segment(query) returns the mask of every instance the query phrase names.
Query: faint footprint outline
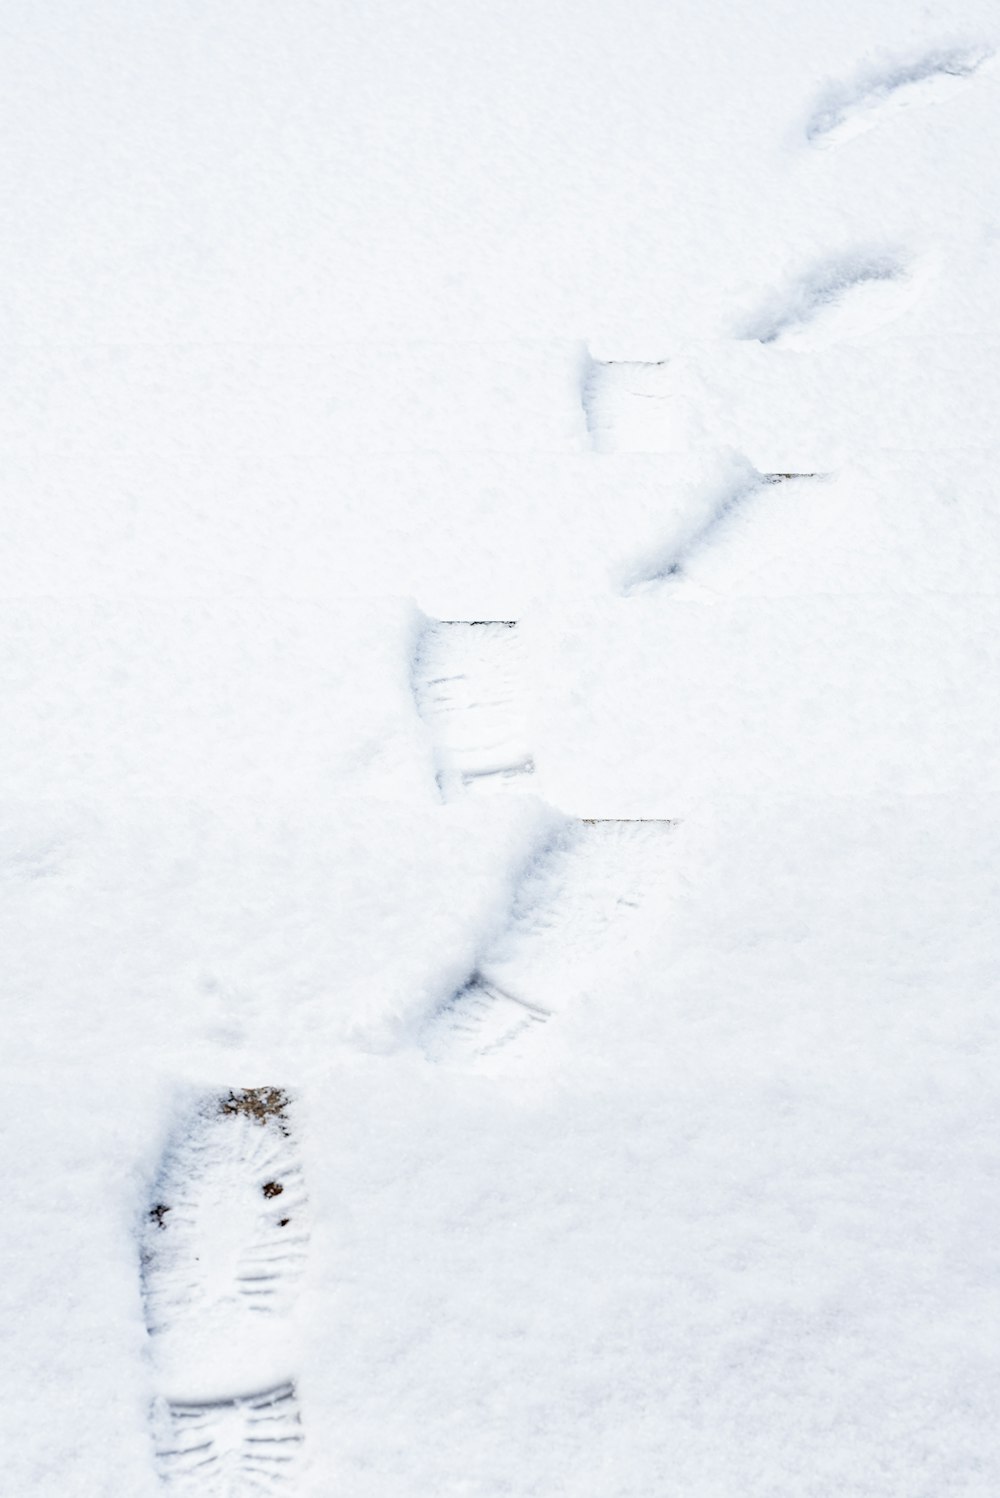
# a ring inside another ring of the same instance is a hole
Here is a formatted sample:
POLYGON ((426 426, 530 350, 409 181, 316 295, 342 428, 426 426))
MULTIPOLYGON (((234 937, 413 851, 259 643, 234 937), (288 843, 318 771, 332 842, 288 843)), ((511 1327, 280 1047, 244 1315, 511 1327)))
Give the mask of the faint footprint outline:
POLYGON ((410 668, 412 694, 418 713, 430 734, 438 791, 445 802, 475 791, 530 789, 535 767, 529 741, 526 670, 522 640, 516 620, 426 620, 416 644, 410 668))

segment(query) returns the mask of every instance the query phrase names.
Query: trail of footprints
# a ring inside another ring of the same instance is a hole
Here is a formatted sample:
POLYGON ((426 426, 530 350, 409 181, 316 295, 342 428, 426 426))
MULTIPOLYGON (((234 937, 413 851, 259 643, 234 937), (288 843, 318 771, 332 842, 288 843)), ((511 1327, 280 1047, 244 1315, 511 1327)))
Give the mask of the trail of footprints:
MULTIPOLYGON (((890 248, 865 247, 819 259, 764 297, 754 312, 732 330, 739 339, 793 351, 820 349, 871 332, 903 315, 917 303, 933 270, 932 257, 914 257, 890 248)), ((692 429, 681 360, 599 360, 587 353, 579 398, 592 450, 604 453, 663 453, 682 450, 692 429)), ((876 126, 886 117, 910 105, 937 103, 961 90, 994 60, 993 50, 983 45, 939 48, 860 73, 854 80, 831 85, 815 104, 805 126, 805 140, 814 147, 836 146, 876 126)), ((711 541, 729 518, 771 483, 792 478, 818 478, 818 474, 752 474, 722 487, 706 506, 700 498, 686 538, 639 567, 623 582, 625 594, 678 578, 690 557, 711 541)))
MULTIPOLYGON (((869 332, 899 317, 917 302, 929 273, 929 264, 916 262, 890 249, 873 253, 863 250, 830 258, 809 267, 771 298, 740 331, 740 337, 794 349, 821 348, 837 341, 869 332)), ((911 105, 937 103, 963 89, 994 57, 989 47, 941 48, 861 73, 855 80, 831 85, 817 102, 804 128, 808 144, 824 148, 837 146, 875 127, 885 118, 911 105)))
MULTIPOLYGON (((508 1050, 549 1019, 570 993, 584 985, 596 957, 663 879, 663 840, 672 822, 573 821, 537 855, 519 885, 506 927, 489 941, 475 969, 431 1017, 422 1034, 425 1052, 434 1061, 465 1061, 508 1050)), ((524 708, 524 665, 516 621, 429 621, 419 644, 414 667, 414 697, 433 738, 437 785, 444 800, 486 790, 531 791, 534 765, 528 741, 524 708)))
MULTIPOLYGON (((199 1106, 165 1151, 142 1235, 141 1276, 146 1321, 158 1372, 167 1387, 153 1405, 152 1427, 157 1465, 164 1486, 180 1498, 273 1498, 298 1491, 304 1438, 294 1378, 252 1379, 257 1366, 275 1368, 274 1346, 258 1357, 262 1332, 287 1318, 294 1304, 309 1246, 308 1201, 285 1092, 277 1088, 253 1088, 210 1098, 199 1106)), ((488 942, 480 965, 426 1026, 425 1050, 433 1061, 473 1061, 514 1045, 532 1028, 546 1021, 591 980, 596 960, 616 959, 629 944, 628 926, 663 882, 665 841, 675 824, 664 822, 585 821, 570 823, 536 857, 518 886, 507 925, 488 942)))
POLYGON ((142 1286, 146 1320, 158 1373, 169 1388, 154 1407, 152 1428, 161 1479, 173 1491, 196 1498, 250 1498, 294 1492, 303 1438, 294 1382, 281 1376, 247 1388, 247 1380, 273 1373, 284 1354, 279 1330, 292 1309, 303 1271, 309 1239, 308 1204, 284 1091, 257 1087, 206 1100, 166 1150, 142 1237, 142 1286))
MULTIPOLYGON (((674 424, 674 389, 668 381, 669 362, 598 361, 589 355, 581 389, 581 405, 594 450, 606 452, 666 452, 676 447, 674 424), (637 412, 634 408, 636 401, 644 403, 637 412)), ((624 596, 681 580, 688 567, 708 547, 714 545, 742 512, 765 495, 767 488, 793 480, 816 480, 825 476, 816 472, 758 472, 747 460, 733 460, 726 474, 690 497, 690 504, 679 531, 664 547, 650 547, 644 556, 625 569, 618 582, 624 596)))
MULTIPOLYGON (((309 1245, 308 1203, 285 1092, 254 1087, 207 1100, 167 1148, 142 1236, 141 1275, 146 1320, 162 1388, 151 1415, 157 1462, 163 1484, 180 1498, 293 1498, 302 1474, 303 1432, 297 1394, 281 1335, 294 1304, 309 1245)), ((635 923, 658 906, 666 875, 672 821, 571 822, 533 861, 517 890, 507 923, 487 940, 474 969, 424 1026, 423 1047, 433 1062, 476 1062, 501 1051, 511 1054, 579 992, 613 978, 635 944, 635 923)), ((535 769, 527 729, 522 641, 515 621, 427 621, 413 663, 413 697, 432 739, 436 779, 443 800, 492 790, 530 791, 535 769)), ((918 288, 915 269, 897 256, 858 254, 815 265, 763 306, 739 334, 766 345, 815 346, 817 326, 870 327, 906 309, 918 288)), ((588 360, 581 393, 583 416, 595 451, 668 451, 683 445, 687 428, 683 393, 667 362, 588 360)), ((903 105, 940 100, 967 84, 992 55, 982 48, 936 52, 828 90, 806 124, 806 139, 815 146, 839 145, 903 105)), ((774 483, 819 475, 751 473, 719 494, 682 544, 634 578, 625 591, 675 578, 733 511, 774 483)))

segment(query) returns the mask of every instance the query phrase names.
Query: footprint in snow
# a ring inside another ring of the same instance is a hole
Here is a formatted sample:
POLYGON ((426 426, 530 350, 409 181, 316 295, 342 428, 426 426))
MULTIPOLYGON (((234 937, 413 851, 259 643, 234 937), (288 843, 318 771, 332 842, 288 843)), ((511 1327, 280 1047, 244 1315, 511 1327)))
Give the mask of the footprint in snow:
POLYGON ((580 398, 592 450, 603 453, 684 452, 700 424, 691 396, 689 378, 681 361, 599 360, 589 356, 584 374, 580 398))
POLYGON ((834 84, 819 99, 807 123, 806 136, 810 143, 822 147, 838 145, 871 129, 887 116, 911 105, 923 105, 945 100, 962 89, 993 55, 988 48, 974 47, 936 50, 912 60, 865 72, 850 83, 834 84))
POLYGON ((521 1043, 563 1007, 568 997, 591 986, 599 973, 608 984, 633 957, 637 942, 636 922, 666 882, 666 847, 674 822, 605 820, 573 823, 536 858, 518 887, 507 923, 487 944, 477 969, 431 1018, 422 1037, 426 1054, 434 1061, 463 1064, 518 1049, 521 1043))
POLYGON ((294 1385, 288 1383, 252 1395, 203 1403, 160 1402, 154 1407, 153 1422, 157 1461, 162 1480, 170 1492, 190 1498, 266 1498, 295 1492, 303 1437, 294 1385))
POLYGON ((413 667, 413 688, 417 707, 432 736, 437 782, 443 800, 449 801, 470 793, 530 789, 534 766, 528 740, 523 651, 517 624, 512 621, 430 621, 420 638, 413 667))
POLYGON ((302 1169, 285 1111, 288 1099, 279 1088, 261 1088, 232 1092, 205 1105, 168 1148, 156 1183, 142 1241, 142 1288, 149 1335, 167 1339, 183 1363, 185 1347, 191 1345, 193 1362, 204 1339, 235 1346, 251 1343, 258 1318, 285 1314, 292 1306, 304 1265, 309 1234, 302 1169))
POLYGON ((512 1045, 551 1017, 552 1010, 504 991, 477 970, 433 1018, 425 1034, 425 1052, 431 1060, 440 1061, 485 1057, 512 1045))
POLYGON ((889 251, 846 254, 819 262, 773 294, 736 332, 741 339, 791 349, 816 350, 861 338, 900 317, 920 299, 929 271, 929 263, 912 264, 889 251))
POLYGON ((675 521, 672 534, 665 544, 647 546, 643 555, 635 557, 617 580, 623 595, 628 596, 678 582, 683 578, 688 564, 727 533, 746 505, 761 493, 765 487, 792 478, 817 477, 813 474, 762 474, 744 459, 735 454, 727 472, 713 484, 707 484, 691 494, 689 503, 679 521, 675 521))

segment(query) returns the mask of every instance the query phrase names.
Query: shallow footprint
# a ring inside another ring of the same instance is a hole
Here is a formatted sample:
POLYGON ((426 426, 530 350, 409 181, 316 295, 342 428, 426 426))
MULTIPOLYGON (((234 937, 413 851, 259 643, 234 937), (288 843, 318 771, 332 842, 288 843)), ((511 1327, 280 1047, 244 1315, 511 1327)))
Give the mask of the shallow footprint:
POLYGON ((433 738, 437 782, 444 801, 470 793, 529 789, 534 766, 527 738, 523 652, 517 624, 512 621, 430 621, 419 642, 413 669, 413 689, 418 709, 433 738))
POLYGON ((989 48, 976 48, 935 50, 913 60, 867 71, 852 82, 832 85, 817 103, 806 127, 807 138, 812 144, 823 147, 838 145, 871 129, 887 116, 909 106, 935 103, 948 98, 965 87, 969 79, 993 56, 989 48))
POLYGON ((622 593, 627 596, 679 580, 691 558, 710 545, 718 532, 725 529, 728 521, 771 480, 773 476, 760 474, 744 459, 734 454, 726 473, 711 484, 706 484, 693 492, 684 524, 675 527, 668 543, 648 544, 642 553, 633 557, 617 579, 622 593))
POLYGON ((192 1498, 265 1498, 269 1495, 292 1493, 297 1480, 303 1437, 294 1385, 287 1383, 262 1392, 232 1399, 201 1403, 158 1402, 153 1417, 157 1463, 163 1481, 172 1492, 192 1498))
POLYGON ((606 820, 571 823, 534 863, 516 892, 508 923, 489 944, 475 972, 432 1017, 424 1033, 424 1050, 433 1061, 461 1062, 516 1050, 601 973, 609 984, 632 958, 637 945, 637 924, 652 896, 666 884, 668 844, 675 822, 606 820))
POLYGON ((477 971, 434 1018, 425 1033, 424 1044, 429 1059, 443 1061, 475 1056, 484 1057, 516 1045, 537 1026, 545 1023, 551 1016, 551 1011, 505 992, 477 971))
POLYGON ((598 452, 612 453, 685 451, 697 421, 681 365, 673 361, 598 360, 591 357, 583 381, 581 401, 592 448, 598 452))
POLYGON ((899 317, 916 303, 923 292, 929 265, 916 266, 887 251, 839 256, 817 263, 774 294, 737 331, 742 339, 790 349, 820 349, 842 342, 861 338, 899 317))

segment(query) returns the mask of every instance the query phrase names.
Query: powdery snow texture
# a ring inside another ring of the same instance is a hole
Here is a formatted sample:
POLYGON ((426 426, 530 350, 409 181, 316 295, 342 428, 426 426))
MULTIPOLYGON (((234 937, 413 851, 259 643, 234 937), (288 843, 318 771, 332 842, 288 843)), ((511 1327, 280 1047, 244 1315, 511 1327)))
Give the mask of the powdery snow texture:
POLYGON ((1000 1373, 993 1320, 996 1233, 999 600, 996 0, 803 3, 472 6, 462 0, 381 5, 50 6, 7 0, 2 33, 10 213, 0 251, 5 500, 0 569, 0 887, 4 902, 5 1211, 14 1229, 2 1283, 5 1494, 25 1498, 997 1498, 1000 1373), (223 1111, 235 1086, 277 1076, 308 1105, 309 1124, 223 1111))

